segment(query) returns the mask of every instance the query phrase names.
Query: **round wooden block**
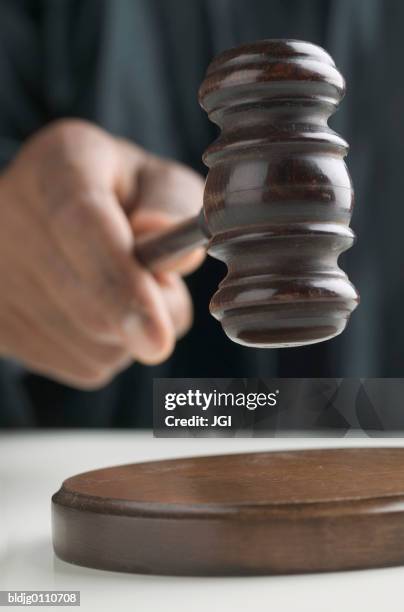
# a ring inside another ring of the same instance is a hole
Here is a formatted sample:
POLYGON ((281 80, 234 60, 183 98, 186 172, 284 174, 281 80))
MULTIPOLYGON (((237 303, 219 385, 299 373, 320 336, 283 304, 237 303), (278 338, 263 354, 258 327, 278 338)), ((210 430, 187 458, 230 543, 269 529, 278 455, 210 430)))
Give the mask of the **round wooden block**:
POLYGON ((288 573, 337 570, 397 565, 404 563, 404 448, 379 449, 337 449, 211 456, 127 465, 93 471, 69 478, 53 497, 53 543, 57 556, 68 562, 95 568, 141 573, 184 575, 231 575, 288 573))

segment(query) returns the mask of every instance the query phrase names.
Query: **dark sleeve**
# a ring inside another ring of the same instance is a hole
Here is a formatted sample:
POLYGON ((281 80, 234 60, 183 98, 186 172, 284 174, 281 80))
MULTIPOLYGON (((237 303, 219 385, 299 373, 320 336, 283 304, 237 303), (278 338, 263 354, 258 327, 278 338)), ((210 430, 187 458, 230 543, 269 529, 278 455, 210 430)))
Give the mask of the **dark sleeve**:
MULTIPOLYGON (((11 0, 0 0, 0 170, 5 167, 28 137, 44 123, 44 110, 41 106, 41 47, 39 1, 11 0)), ((22 386, 22 368, 14 362, 0 359, 0 428, 4 427, 27 426, 32 424, 32 410, 22 386)))
POLYGON ((0 0, 0 168, 5 166, 16 152, 23 141, 44 123, 44 109, 41 103, 41 43, 40 18, 41 2, 29 0, 0 0))

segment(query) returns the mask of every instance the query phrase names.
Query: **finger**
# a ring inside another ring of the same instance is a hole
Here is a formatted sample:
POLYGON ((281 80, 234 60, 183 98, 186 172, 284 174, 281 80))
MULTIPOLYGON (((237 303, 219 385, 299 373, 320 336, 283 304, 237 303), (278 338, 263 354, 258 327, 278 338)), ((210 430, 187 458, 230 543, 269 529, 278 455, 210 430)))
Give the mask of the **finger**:
POLYGON ((177 338, 180 338, 188 332, 192 324, 193 316, 193 310, 192 301, 188 290, 183 280, 177 274, 171 273, 160 273, 157 278, 164 297, 165 303, 171 319, 177 338))
MULTIPOLYGON (((20 287, 9 287, 9 293, 24 296, 21 303, 30 304, 35 290, 31 285, 35 278, 41 285, 41 291, 51 300, 78 326, 84 331, 95 338, 112 342, 122 342, 135 357, 141 353, 151 362, 157 362, 167 357, 173 349, 175 338, 175 333, 158 286, 153 277, 146 273, 136 274, 135 263, 131 258, 125 271, 120 261, 110 274, 121 272, 123 290, 109 275, 95 283, 93 279, 83 274, 83 270, 88 264, 85 257, 77 260, 76 268, 61 248, 56 236, 42 234, 44 225, 37 227, 41 220, 32 215, 27 221, 30 228, 29 232, 24 232, 17 222, 13 222, 16 240, 20 234, 29 245, 29 251, 36 255, 26 261, 23 249, 17 253, 18 261, 21 270, 27 269, 27 278, 23 278, 21 274, 8 275, 9 283, 20 283, 20 287), (136 292, 142 293, 142 279, 152 287, 144 292, 152 305, 143 307, 150 315, 137 314, 139 310, 138 304, 131 310, 129 306, 136 296, 136 292), (150 332, 147 328, 148 317, 152 318, 154 309, 160 311, 164 327, 162 334, 154 329, 151 333, 161 334, 150 340, 150 332), (125 318, 117 322, 114 313, 125 313, 125 318)), ((68 234, 74 227, 67 223, 64 227, 68 234)), ((77 234, 81 236, 83 228, 78 224, 76 228, 77 234)), ((94 272, 95 276, 99 272, 96 260, 94 272)), ((39 320, 47 320, 43 315, 39 320)), ((93 256, 90 250, 87 257, 93 256)), ((79 254, 73 248, 73 254, 79 254)))
MULTIPOLYGON (((96 299, 88 284, 84 283, 80 276, 63 254, 58 243, 52 233, 44 231, 46 227, 42 219, 30 208, 24 220, 18 213, 16 206, 9 216, 9 224, 14 239, 24 245, 24 249, 15 250, 12 242, 4 242, 3 249, 6 262, 8 253, 15 256, 15 266, 19 268, 19 273, 5 276, 7 280, 7 293, 22 296, 21 303, 30 303, 30 291, 36 288, 31 286, 36 282, 41 288, 43 298, 48 300, 64 313, 80 330, 91 338, 112 343, 120 343, 122 338, 96 299), (34 255, 29 258, 25 257, 27 252, 34 255)), ((7 274, 5 269, 2 274, 7 274)))
MULTIPOLYGON (((166 357, 172 350, 175 340, 175 332, 158 285, 152 276, 139 266, 132 256, 134 244, 133 233, 122 208, 116 197, 112 183, 123 174, 120 170, 124 165, 116 154, 117 147, 113 146, 114 139, 103 137, 99 130, 92 130, 92 134, 83 140, 81 127, 68 126, 56 140, 54 155, 48 155, 46 166, 54 169, 42 182, 43 198, 39 197, 39 208, 43 222, 58 244, 61 253, 79 279, 79 284, 86 287, 105 316, 123 337, 134 354, 142 351, 145 359, 156 362, 166 357), (73 135, 82 142, 79 153, 79 164, 72 140, 73 135), (54 159, 58 159, 58 163, 52 165, 54 159)), ((133 163, 127 165, 131 176, 130 185, 135 187, 135 192, 142 193, 143 187, 154 174, 149 167, 159 165, 137 147, 130 147, 133 163), (139 172, 139 165, 146 159, 146 173, 139 172)), ((185 199, 179 208, 185 207, 185 199)))
POLYGON ((183 255, 177 258, 170 258, 166 263, 162 262, 159 268, 160 272, 171 272, 179 274, 182 276, 187 276, 199 268, 206 258, 206 251, 202 248, 198 248, 185 255, 183 255))
POLYGON ((139 223, 147 225, 149 219, 167 218, 170 222, 176 222, 197 215, 201 210, 203 203, 204 180, 200 175, 188 167, 175 161, 169 160, 152 155, 127 141, 121 139, 117 141, 118 169, 114 186, 120 202, 127 212, 134 215, 139 223))
MULTIPOLYGON (((158 270, 161 272, 176 272, 184 276, 191 273, 199 267, 203 262, 206 256, 206 250, 200 246, 188 252, 177 256, 171 254, 164 261, 163 257, 159 262, 158 270)), ((146 227, 140 224, 136 223, 136 220, 132 220, 132 224, 135 236, 140 236, 137 247, 135 246, 134 256, 138 257, 137 250, 150 240, 152 244, 161 237, 164 241, 164 237, 174 225, 167 218, 163 218, 153 222, 153 231, 149 231, 150 220, 146 227)), ((145 265, 142 260, 140 263, 147 268, 147 264, 145 265)))
POLYGON ((174 331, 157 284, 153 277, 136 262, 132 255, 134 244, 132 231, 124 214, 112 193, 88 191, 72 194, 72 200, 60 206, 55 214, 51 215, 48 226, 62 253, 80 279, 81 283, 86 286, 106 318, 121 336, 134 356, 142 349, 145 358, 154 362, 165 359, 172 351, 175 339, 174 331))
POLYGON ((16 305, 7 315, 7 331, 2 336, 4 340, 4 352, 7 356, 7 335, 12 343, 12 349, 10 353, 30 370, 57 379, 66 384, 85 389, 93 389, 107 384, 116 373, 128 365, 130 361, 125 353, 115 347, 95 346, 83 341, 66 325, 62 334, 60 328, 47 327, 39 324, 35 316, 16 305), (72 341, 76 343, 75 347, 72 341))
POLYGON ((18 313, 21 319, 28 318, 36 323, 31 332, 31 336, 35 336, 35 329, 44 329, 50 341, 60 348, 73 359, 91 366, 112 367, 128 359, 130 354, 122 342, 118 343, 105 342, 97 338, 92 337, 77 325, 77 319, 70 318, 68 313, 62 311, 37 278, 20 269, 18 275, 13 276, 10 294, 19 296, 19 304, 9 303, 8 313, 18 313), (29 302, 29 310, 25 307, 29 302))
MULTIPOLYGON (((204 183, 202 177, 190 169, 176 162, 169 161, 144 153, 140 160, 137 148, 124 141, 119 141, 119 154, 122 158, 119 175, 119 180, 116 187, 120 199, 126 211, 130 213, 130 220, 135 236, 155 235, 165 231, 182 221, 197 215, 202 207, 204 183)), ((195 250, 171 260, 161 269, 187 274, 200 267, 206 252, 202 249, 195 250)))

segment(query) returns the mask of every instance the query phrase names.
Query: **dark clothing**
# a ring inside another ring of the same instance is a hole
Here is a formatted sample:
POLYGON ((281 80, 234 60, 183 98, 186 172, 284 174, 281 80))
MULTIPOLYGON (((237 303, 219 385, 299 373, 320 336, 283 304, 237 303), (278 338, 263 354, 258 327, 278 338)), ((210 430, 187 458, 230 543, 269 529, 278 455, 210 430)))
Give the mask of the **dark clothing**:
POLYGON ((348 160, 356 192, 356 206, 352 226, 359 238, 357 245, 341 258, 341 264, 361 294, 362 301, 343 335, 331 341, 307 347, 268 351, 248 349, 231 343, 208 311, 208 302, 224 272, 221 263, 209 259, 188 281, 195 303, 195 323, 191 332, 180 341, 172 357, 161 366, 150 368, 134 365, 99 392, 80 392, 20 371, 5 362, 0 371, 0 424, 7 426, 46 424, 77 426, 146 426, 151 424, 152 379, 157 376, 188 377, 286 376, 290 377, 403 376, 404 326, 401 316, 404 300, 404 247, 402 239, 404 220, 402 197, 404 146, 404 75, 402 70, 404 3, 396 0, 253 0, 0 0, 0 156, 5 164, 27 137, 50 120, 66 116, 86 117, 115 134, 124 136, 155 153, 178 159, 203 172, 201 154, 216 133, 197 103, 197 91, 211 57, 225 48, 261 38, 293 38, 309 40, 326 48, 347 80, 347 96, 331 124, 352 145, 348 160))

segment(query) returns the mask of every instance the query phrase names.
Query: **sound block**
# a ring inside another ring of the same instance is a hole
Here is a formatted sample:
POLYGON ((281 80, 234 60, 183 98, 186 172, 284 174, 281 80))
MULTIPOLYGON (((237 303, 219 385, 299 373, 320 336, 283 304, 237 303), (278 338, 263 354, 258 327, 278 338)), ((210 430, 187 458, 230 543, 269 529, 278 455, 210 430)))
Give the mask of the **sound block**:
POLYGON ((52 498, 53 520, 53 542, 56 555, 65 561, 94 568, 149 574, 194 575, 252 575, 340 570, 398 565, 404 563, 404 448, 376 449, 337 449, 211 456, 133 464, 97 470, 69 478, 52 498))

